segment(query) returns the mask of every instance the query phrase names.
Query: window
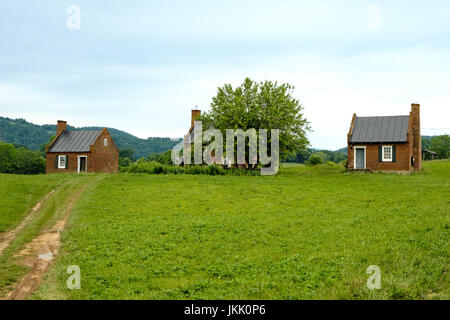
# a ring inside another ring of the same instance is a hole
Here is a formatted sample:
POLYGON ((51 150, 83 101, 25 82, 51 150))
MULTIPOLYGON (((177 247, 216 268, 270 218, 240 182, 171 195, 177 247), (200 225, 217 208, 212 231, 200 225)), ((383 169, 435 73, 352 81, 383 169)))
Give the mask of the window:
POLYGON ((66 156, 64 156, 60 155, 59 157, 58 155, 58 168, 61 169, 66 169, 66 162, 67 164, 66 159, 67 161, 66 156))
POLYGON ((383 161, 390 162, 388 161, 392 162, 393 159, 392 154, 392 146, 383 146, 382 159, 383 161))
POLYGON ((108 139, 106 138, 104 138, 104 145, 105 147, 108 146, 108 139))

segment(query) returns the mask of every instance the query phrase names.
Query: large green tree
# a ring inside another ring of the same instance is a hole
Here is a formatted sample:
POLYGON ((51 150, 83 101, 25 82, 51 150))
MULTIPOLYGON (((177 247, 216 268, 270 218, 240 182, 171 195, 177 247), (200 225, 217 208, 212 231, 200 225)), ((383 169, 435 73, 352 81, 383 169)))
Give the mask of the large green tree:
POLYGON ((20 165, 20 161, 19 156, 14 145, 5 143, 0 143, 0 173, 16 173, 19 169, 20 165))
POLYGON ((442 136, 438 136, 431 139, 430 148, 430 149, 438 154, 440 159, 446 159, 450 157, 450 136, 448 135, 440 135, 442 136))
POLYGON ((303 114, 303 109, 300 103, 293 96, 294 87, 289 84, 279 84, 271 81, 255 82, 247 77, 240 86, 233 88, 231 84, 226 84, 218 89, 216 96, 212 98, 211 110, 198 119, 203 121, 203 126, 207 128, 213 127, 221 131, 224 137, 227 129, 241 129, 245 131, 253 128, 257 130, 262 129, 268 129, 269 135, 271 129, 280 129, 280 159, 286 158, 291 152, 301 150, 308 146, 309 142, 306 136, 306 132, 310 130, 309 123, 305 118, 303 114))

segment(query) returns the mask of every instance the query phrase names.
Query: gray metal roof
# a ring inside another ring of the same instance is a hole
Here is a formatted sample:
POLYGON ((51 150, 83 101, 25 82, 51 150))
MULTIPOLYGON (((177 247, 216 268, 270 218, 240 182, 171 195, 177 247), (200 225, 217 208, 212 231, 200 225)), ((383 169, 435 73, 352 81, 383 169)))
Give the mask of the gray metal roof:
POLYGON ((81 130, 79 131, 64 131, 57 139, 54 143, 49 149, 48 152, 90 152, 90 147, 97 139, 102 131, 103 130, 81 130))
POLYGON ((409 115, 405 116, 392 116, 370 117, 356 117, 355 120, 353 131, 350 141, 352 143, 374 143, 397 142, 407 142, 407 135, 409 124, 409 115))

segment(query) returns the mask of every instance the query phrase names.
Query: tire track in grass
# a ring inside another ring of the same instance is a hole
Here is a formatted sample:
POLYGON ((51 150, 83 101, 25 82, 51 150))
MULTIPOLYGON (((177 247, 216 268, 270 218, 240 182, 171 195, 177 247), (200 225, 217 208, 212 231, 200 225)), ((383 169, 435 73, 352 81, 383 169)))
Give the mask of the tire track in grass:
POLYGON ((27 243, 21 251, 14 255, 15 258, 24 257, 20 264, 24 266, 31 267, 31 270, 15 284, 13 285, 12 290, 7 293, 5 297, 0 300, 22 300, 27 298, 40 284, 43 276, 45 272, 52 263, 59 250, 61 243, 61 233, 65 228, 73 208, 77 201, 87 188, 96 182, 100 181, 103 177, 99 179, 95 179, 85 184, 72 196, 64 209, 64 216, 54 224, 53 228, 43 231, 31 241, 27 243))
POLYGON ((0 235, 0 255, 5 250, 16 237, 18 233, 24 229, 26 225, 30 222, 42 206, 55 192, 59 190, 63 186, 59 186, 59 187, 51 191, 45 196, 32 208, 30 213, 28 213, 18 226, 14 229, 6 232, 0 235))

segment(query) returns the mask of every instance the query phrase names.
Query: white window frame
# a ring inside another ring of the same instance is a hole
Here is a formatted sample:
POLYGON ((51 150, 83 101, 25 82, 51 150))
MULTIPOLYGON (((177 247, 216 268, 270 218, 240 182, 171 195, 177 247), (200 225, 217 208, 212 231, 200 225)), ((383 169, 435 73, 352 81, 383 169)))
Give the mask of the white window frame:
POLYGON ((108 139, 106 138, 104 138, 104 147, 107 147, 108 145, 108 139))
POLYGON ((356 167, 356 149, 364 149, 364 169, 368 168, 367 167, 367 163, 366 161, 367 157, 367 153, 366 146, 355 146, 353 147, 354 159, 354 169, 358 169, 356 167))
POLYGON ((86 158, 86 172, 85 170, 86 174, 88 170, 88 164, 87 160, 88 162, 87 156, 77 156, 78 160, 77 171, 77 173, 80 173, 80 158, 86 158))
POLYGON ((67 156, 65 155, 58 155, 58 169, 66 169, 67 160, 67 156), (64 159, 64 164, 62 167, 61 164, 61 159, 64 159))
POLYGON ((389 145, 387 146, 383 145, 382 148, 382 162, 392 162, 393 160, 393 146, 389 145), (385 158, 385 148, 390 148, 390 150, 391 158, 389 159, 385 158))

